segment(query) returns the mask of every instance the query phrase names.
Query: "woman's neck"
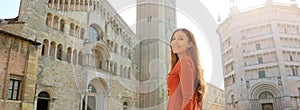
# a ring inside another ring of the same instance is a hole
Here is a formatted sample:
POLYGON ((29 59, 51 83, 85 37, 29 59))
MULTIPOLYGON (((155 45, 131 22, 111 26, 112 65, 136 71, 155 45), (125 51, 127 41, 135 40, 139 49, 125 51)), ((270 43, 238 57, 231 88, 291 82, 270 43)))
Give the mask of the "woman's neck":
POLYGON ((187 52, 185 52, 183 53, 177 54, 179 59, 185 57, 183 56, 187 55, 187 52))

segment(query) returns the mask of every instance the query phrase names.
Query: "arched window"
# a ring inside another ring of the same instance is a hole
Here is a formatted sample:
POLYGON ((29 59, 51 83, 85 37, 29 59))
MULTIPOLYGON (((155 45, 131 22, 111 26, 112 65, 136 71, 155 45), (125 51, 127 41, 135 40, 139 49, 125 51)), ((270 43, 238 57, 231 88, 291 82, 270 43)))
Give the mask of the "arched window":
POLYGON ((48 54, 49 42, 46 38, 43 42, 42 49, 42 55, 44 55, 48 56, 48 54))
POLYGON ((50 57, 51 57, 55 58, 55 54, 56 44, 53 40, 50 45, 50 57))
POLYGON ((78 57, 78 64, 81 65, 82 65, 82 52, 80 50, 78 57))
POLYGON ((117 53, 118 51, 118 44, 116 42, 114 52, 117 53))
POLYGON ((59 21, 59 17, 58 16, 54 16, 53 28, 58 30, 59 28, 58 29, 59 21))
POLYGON ((114 71, 113 68, 114 70, 113 63, 114 62, 110 62, 110 67, 109 71, 113 73, 114 73, 114 71))
POLYGON ((131 68, 129 67, 127 72, 129 73, 127 73, 128 77, 127 75, 128 79, 131 79, 131 73, 130 75, 131 71, 131 68))
POLYGON ((117 63, 115 63, 114 66, 114 70, 113 75, 117 75, 117 63))
POLYGON ((64 32, 65 25, 65 21, 66 20, 62 19, 60 21, 60 31, 64 32))
POLYGON ((47 26, 51 27, 53 18, 53 15, 51 13, 47 13, 46 24, 47 26))
POLYGON ((79 33, 80 35, 79 29, 80 29, 78 25, 76 25, 75 30, 75 32, 76 38, 80 38, 79 33))
POLYGON ((36 109, 39 110, 48 110, 49 109, 49 105, 50 95, 46 92, 42 91, 44 92, 41 92, 38 94, 37 107, 36 109))
POLYGON ((121 48, 121 49, 120 53, 122 57, 124 54, 124 50, 122 49, 124 49, 122 45, 121 48))
POLYGON ((69 35, 74 36, 75 26, 74 22, 73 24, 72 22, 70 25, 69 35))
POLYGON ((83 39, 84 39, 85 31, 83 27, 81 30, 80 38, 83 39))
POLYGON ((96 29, 92 27, 89 27, 89 39, 88 37, 89 42, 95 42, 99 40, 99 35, 96 29))
POLYGON ((113 42, 111 42, 111 47, 113 53, 115 50, 115 43, 113 42))
POLYGON ((73 52, 73 60, 72 60, 74 65, 78 64, 77 63, 77 52, 76 48, 73 52))
POLYGON ((129 74, 128 76, 128 68, 126 67, 124 67, 124 72, 125 78, 128 78, 129 74))
POLYGON ((127 102, 124 102, 123 105, 123 110, 127 110, 128 109, 128 105, 127 102))
POLYGON ((71 63, 72 50, 72 48, 70 46, 67 51, 68 51, 67 54, 67 62, 70 63, 71 63))
POLYGON ((75 2, 75 0, 71 0, 71 4, 74 4, 75 2))
POLYGON ((123 78, 125 77, 123 67, 123 65, 120 65, 120 77, 123 78))
POLYGON ((63 48, 62 44, 60 44, 57 46, 57 50, 56 57, 57 59, 62 60, 62 54, 63 48))

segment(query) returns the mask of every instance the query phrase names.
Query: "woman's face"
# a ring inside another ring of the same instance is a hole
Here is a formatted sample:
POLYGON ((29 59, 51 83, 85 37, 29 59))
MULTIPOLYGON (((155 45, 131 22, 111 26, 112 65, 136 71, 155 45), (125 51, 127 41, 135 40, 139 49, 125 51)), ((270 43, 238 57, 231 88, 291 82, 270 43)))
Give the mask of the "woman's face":
POLYGON ((180 56, 181 55, 186 54, 189 47, 190 48, 192 46, 190 41, 187 35, 182 31, 177 31, 177 33, 176 31, 172 37, 171 42, 171 48, 173 52, 174 53, 175 53, 180 56))

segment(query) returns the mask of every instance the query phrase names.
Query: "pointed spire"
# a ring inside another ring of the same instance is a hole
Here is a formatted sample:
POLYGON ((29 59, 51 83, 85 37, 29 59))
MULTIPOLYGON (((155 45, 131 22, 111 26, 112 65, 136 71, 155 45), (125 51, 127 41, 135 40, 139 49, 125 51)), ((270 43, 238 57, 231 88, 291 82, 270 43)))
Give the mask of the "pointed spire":
POLYGON ((289 0, 291 1, 291 5, 297 7, 298 5, 296 0, 289 0))
POLYGON ((218 14, 218 17, 217 22, 219 22, 219 24, 222 20, 220 14, 218 14))
POLYGON ((266 0, 266 5, 268 6, 273 4, 273 0, 266 0))
POLYGON ((238 13, 238 9, 236 0, 230 0, 230 13, 233 14, 238 13))
POLYGON ((237 4, 236 0, 230 0, 230 10, 232 11, 237 8, 237 4))

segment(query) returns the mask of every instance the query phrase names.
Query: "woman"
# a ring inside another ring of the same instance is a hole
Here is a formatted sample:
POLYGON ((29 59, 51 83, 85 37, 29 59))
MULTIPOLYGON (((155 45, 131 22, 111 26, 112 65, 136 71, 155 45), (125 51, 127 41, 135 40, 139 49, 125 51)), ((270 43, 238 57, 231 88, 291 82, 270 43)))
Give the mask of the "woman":
POLYGON ((184 29, 178 29, 172 34, 171 41, 171 71, 168 76, 167 80, 169 101, 168 102, 168 110, 202 110, 203 97, 205 93, 206 88, 206 84, 203 78, 203 71, 200 64, 198 49, 196 45, 195 39, 192 33, 188 30, 183 28, 184 29))

